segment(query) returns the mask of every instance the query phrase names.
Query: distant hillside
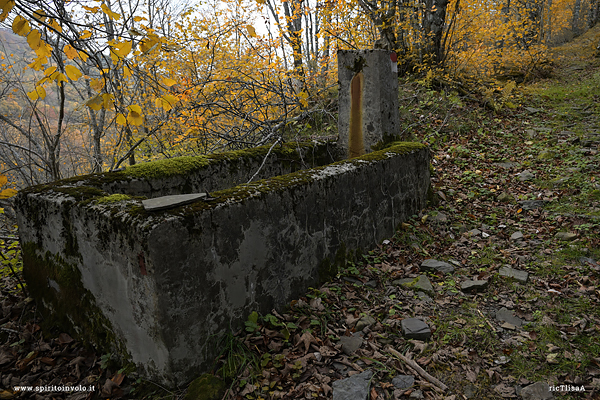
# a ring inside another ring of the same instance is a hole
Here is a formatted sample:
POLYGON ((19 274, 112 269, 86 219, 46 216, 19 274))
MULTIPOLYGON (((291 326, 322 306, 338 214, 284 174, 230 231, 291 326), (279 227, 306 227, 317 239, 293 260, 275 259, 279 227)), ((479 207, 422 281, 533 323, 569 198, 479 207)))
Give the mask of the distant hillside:
POLYGON ((5 29, 0 29, 0 53, 6 57, 13 55, 19 59, 24 58, 31 58, 33 53, 28 44, 25 37, 22 37, 14 34, 11 30, 5 29))

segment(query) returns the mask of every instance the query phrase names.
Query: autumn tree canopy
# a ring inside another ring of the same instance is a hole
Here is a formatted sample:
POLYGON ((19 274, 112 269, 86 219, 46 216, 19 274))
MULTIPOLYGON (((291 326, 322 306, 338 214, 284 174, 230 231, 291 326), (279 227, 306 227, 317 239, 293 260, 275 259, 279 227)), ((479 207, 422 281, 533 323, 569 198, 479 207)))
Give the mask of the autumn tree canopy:
POLYGON ((600 0, 507 0, 503 2, 482 2, 471 0, 323 0, 231 0, 184 4, 160 0, 103 0, 64 2, 0 0, 1 41, 0 96, 0 173, 7 172, 23 186, 77 174, 110 170, 145 160, 275 143, 316 130, 335 130, 336 56, 337 49, 380 47, 396 51, 399 57, 399 74, 437 71, 451 80, 463 76, 487 79, 496 77, 517 80, 535 75, 549 62, 547 48, 580 33, 598 22, 600 0))

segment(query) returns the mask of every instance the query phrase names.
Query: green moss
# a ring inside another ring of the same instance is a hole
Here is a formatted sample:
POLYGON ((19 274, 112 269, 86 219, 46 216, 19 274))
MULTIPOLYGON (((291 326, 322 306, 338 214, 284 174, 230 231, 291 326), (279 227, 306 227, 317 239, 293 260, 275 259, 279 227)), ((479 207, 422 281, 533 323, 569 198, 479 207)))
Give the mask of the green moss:
POLYGON ((596 189, 589 194, 589 198, 593 200, 600 200, 600 190, 596 189))
POLYGON ((191 383, 183 400, 220 400, 224 394, 226 387, 225 383, 220 379, 211 374, 204 374, 191 383))
POLYGON ((133 199, 132 198, 131 196, 123 194, 111 194, 113 195, 106 196, 96 199, 96 203, 99 204, 108 204, 129 200, 133 199))
POLYGON ((104 352, 117 352, 123 361, 129 359, 123 343, 118 341, 112 330, 111 323, 102 313, 95 303, 94 296, 83 286, 80 269, 60 257, 47 252, 42 257, 38 253, 39 249, 36 244, 29 242, 22 245, 23 265, 23 274, 30 292, 35 295, 40 310, 45 317, 43 324, 44 331, 50 333, 69 332, 84 343, 88 343, 104 352))

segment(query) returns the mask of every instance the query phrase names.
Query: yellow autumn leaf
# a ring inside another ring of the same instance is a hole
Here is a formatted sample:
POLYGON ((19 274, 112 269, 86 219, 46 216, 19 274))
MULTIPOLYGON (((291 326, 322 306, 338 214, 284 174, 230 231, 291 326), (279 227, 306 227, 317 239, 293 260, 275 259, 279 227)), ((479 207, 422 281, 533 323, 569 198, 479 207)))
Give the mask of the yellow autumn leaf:
POLYGON ((40 22, 45 22, 47 17, 44 11, 40 9, 39 9, 35 11, 34 11, 33 15, 34 19, 40 22))
POLYGON ((106 4, 102 4, 101 7, 102 11, 113 20, 119 20, 121 16, 117 13, 112 11, 106 4))
POLYGON ((46 93, 45 89, 41 86, 36 86, 34 90, 30 92, 27 93, 28 97, 33 101, 35 101, 39 99, 44 99, 46 95, 46 93))
POLYGON ((44 71, 44 73, 47 77, 48 76, 52 75, 57 69, 57 67, 56 66, 52 66, 48 68, 44 71))
POLYGON ((4 175, 0 174, 0 187, 5 185, 8 182, 8 178, 4 175))
POLYGON ((95 95, 86 102, 86 106, 93 110, 98 111, 102 108, 103 103, 103 99, 101 95, 95 95))
POLYGON ((60 33, 62 33, 62 28, 60 24, 54 19, 52 19, 51 21, 50 19, 49 26, 52 28, 57 32, 60 33))
POLYGON ((297 94, 297 96, 300 102, 303 107, 307 107, 308 105, 308 93, 307 93, 303 91, 297 94))
POLYGON ((104 80, 101 78, 97 78, 99 79, 93 78, 95 79, 91 79, 90 84, 91 88, 97 91, 100 91, 104 86, 104 80))
POLYGON ((159 41, 158 37, 156 35, 152 35, 140 43, 140 49, 142 53, 146 53, 150 51, 156 47, 159 41))
POLYGON ((39 71, 43 69, 44 65, 48 62, 46 57, 37 57, 32 63, 28 64, 29 67, 36 71, 39 71))
POLYGON ((71 60, 72 60, 78 57, 78 53, 76 49, 69 44, 68 44, 64 46, 63 51, 67 57, 71 60))
POLYGON ((27 36, 27 41, 31 49, 36 50, 40 47, 42 43, 41 39, 41 35, 39 31, 35 29, 34 28, 27 36))
POLYGON ((18 193, 17 190, 11 189, 6 189, 1 192, 0 193, 0 199, 6 199, 14 196, 18 193))
POLYGON ((17 15, 14 19, 12 25, 12 29, 14 33, 20 36, 26 36, 30 31, 30 26, 28 21, 24 18, 19 15, 17 15))
POLYGON ((76 67, 71 65, 66 65, 65 68, 65 72, 68 78, 72 81, 76 81, 83 75, 81 71, 76 67))
POLYGON ((2 11, 0 14, 0 22, 4 21, 7 17, 9 13, 16 4, 14 0, 0 0, 0 8, 2 11))
POLYGON ((88 60, 89 56, 83 51, 78 51, 78 55, 80 59, 84 62, 86 62, 88 60))
POLYGON ((91 7, 83 5, 81 7, 90 12, 95 13, 101 10, 100 9, 100 8, 96 6, 95 7, 91 7))
POLYGON ((57 83, 64 82, 68 82, 68 81, 65 75, 62 73, 58 71, 56 71, 49 76, 50 79, 57 82, 57 83))
POLYGON ((84 40, 90 38, 92 36, 92 32, 91 32, 88 30, 84 30, 80 36, 80 39, 84 40))
POLYGON ((164 85, 169 87, 174 85, 177 84, 177 81, 173 79, 169 78, 163 78, 162 81, 164 85))
POLYGON ((251 25, 246 25, 246 29, 250 37, 254 37, 258 36, 256 34, 255 28, 251 25))
POLYGON ((177 102, 177 98, 171 95, 167 95, 160 97, 155 100, 155 104, 157 108, 162 108, 166 111, 170 111, 177 102))
POLYGON ((132 48, 132 42, 130 41, 123 41, 125 42, 117 43, 115 46, 118 50, 121 56, 121 57, 125 57, 131 52, 132 48))
POLYGON ((41 41, 40 45, 35 51, 36 55, 39 57, 50 57, 52 53, 52 46, 48 44, 43 41, 41 41))
POLYGON ((136 105, 131 105, 127 107, 129 111, 127 118, 127 121, 131 124, 137 126, 143 124, 144 120, 140 106, 136 105))
POLYGON ((116 116, 116 120, 115 118, 116 123, 122 126, 126 125, 127 121, 124 115, 120 113, 119 112, 116 116))
POLYGON ((101 95, 103 100, 102 105, 105 109, 110 109, 113 103, 114 96, 110 93, 105 93, 101 95))

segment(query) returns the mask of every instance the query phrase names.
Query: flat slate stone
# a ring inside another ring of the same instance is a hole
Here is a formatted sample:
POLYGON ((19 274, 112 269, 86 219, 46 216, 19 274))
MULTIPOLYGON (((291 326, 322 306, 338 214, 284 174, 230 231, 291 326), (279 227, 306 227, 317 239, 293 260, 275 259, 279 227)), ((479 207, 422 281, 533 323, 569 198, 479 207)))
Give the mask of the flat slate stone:
POLYGON ((428 271, 440 271, 446 273, 451 273, 455 270, 453 266, 445 262, 440 261, 433 259, 427 259, 422 262, 421 266, 421 270, 428 271))
POLYGON ((510 238, 512 240, 519 240, 524 238, 522 232, 518 231, 512 234, 510 238))
POLYGON ((536 209, 544 207, 544 205, 549 202, 548 201, 542 200, 527 200, 518 202, 521 204, 522 209, 527 211, 536 209))
POLYGON ((468 237, 473 237, 481 235, 482 232, 478 229, 473 229, 463 234, 468 237))
POLYGON ((502 168, 509 169, 516 167, 517 167, 521 164, 514 162, 497 162, 492 164, 495 166, 497 166, 502 168))
POLYGON ((549 385, 545 382, 540 381, 528 386, 523 388, 520 394, 523 400, 548 400, 554 398, 553 394, 551 393, 549 385))
POLYGON ((535 175, 528 170, 524 170, 526 171, 523 171, 517 175, 519 180, 523 182, 524 181, 530 180, 536 177, 535 176, 535 175))
POLYGON ((413 376, 407 375, 398 375, 392 379, 392 384, 398 389, 407 389, 413 386, 415 380, 413 376))
POLYGON ((485 290, 486 289, 488 285, 488 281, 486 280, 478 280, 476 281, 472 280, 468 280, 461 283, 461 290, 466 293, 474 293, 485 290))
POLYGON ((353 336, 340 336, 340 342, 342 345, 342 350, 346 355, 350 356, 360 348, 363 342, 362 336, 356 332, 353 336))
POLYGON ((393 281, 394 284, 401 285, 416 291, 421 291, 431 295, 435 295, 435 291, 429 279, 425 275, 421 275, 416 278, 406 278, 398 280, 393 281))
POLYGON ((376 323, 376 320, 372 317, 368 315, 365 315, 360 318, 357 322, 355 326, 356 333, 361 331, 366 327, 370 326, 376 323))
POLYGON ((409 339, 414 339, 423 341, 428 340, 431 336, 431 331, 429 327, 426 323, 419 319, 415 318, 406 318, 401 321, 402 331, 404 336, 409 339))
POLYGON ((369 389, 371 378, 374 373, 370 370, 366 370, 361 373, 351 376, 351 377, 333 382, 332 386, 333 390, 333 400, 367 400, 367 396, 369 395, 369 389))
POLYGON ((172 195, 143 200, 142 204, 145 210, 150 211, 157 211, 172 208, 183 205, 188 204, 200 200, 209 198, 208 193, 195 193, 193 194, 172 195))
POLYGON ((508 267, 504 266, 506 267, 501 267, 499 270, 499 275, 504 277, 513 278, 518 281, 522 283, 526 283, 528 279, 528 273, 524 271, 519 270, 508 267))
POLYGON ((523 323, 523 321, 519 318, 515 316, 513 312, 504 307, 500 309, 500 310, 496 312, 496 319, 503 322, 507 322, 515 326, 516 327, 520 327, 523 323))
POLYGON ((558 240, 567 241, 572 241, 576 239, 577 238, 577 234, 568 232, 558 232, 555 236, 558 240))

